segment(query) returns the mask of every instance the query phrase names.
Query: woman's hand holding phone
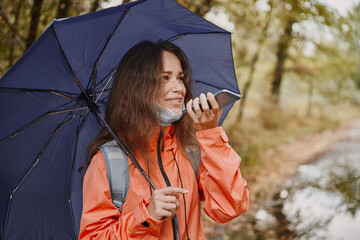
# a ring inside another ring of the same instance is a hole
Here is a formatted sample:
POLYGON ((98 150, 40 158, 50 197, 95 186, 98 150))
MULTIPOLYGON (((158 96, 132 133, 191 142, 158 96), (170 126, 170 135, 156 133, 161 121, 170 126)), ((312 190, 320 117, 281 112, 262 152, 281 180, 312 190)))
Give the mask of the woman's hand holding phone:
POLYGON ((203 93, 198 97, 193 100, 190 100, 186 105, 186 110, 190 117, 193 121, 194 125, 196 131, 209 129, 212 128, 217 127, 222 111, 222 109, 219 109, 219 106, 213 94, 208 92, 206 97, 203 93), (200 107, 199 103, 200 101, 201 107, 200 107), (211 106, 210 108, 209 103, 211 106))

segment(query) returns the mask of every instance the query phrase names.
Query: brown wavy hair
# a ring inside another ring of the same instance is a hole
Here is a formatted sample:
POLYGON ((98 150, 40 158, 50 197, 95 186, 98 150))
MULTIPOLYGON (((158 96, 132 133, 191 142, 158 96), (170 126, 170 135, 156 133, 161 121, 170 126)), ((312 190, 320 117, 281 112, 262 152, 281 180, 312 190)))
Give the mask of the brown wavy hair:
MULTIPOLYGON (((136 157, 139 152, 147 161, 151 161, 148 156, 148 148, 150 140, 159 129, 159 124, 157 116, 158 107, 156 103, 162 89, 160 75, 163 66, 162 59, 162 53, 166 51, 174 54, 179 60, 184 73, 184 84, 186 89, 185 102, 193 98, 192 91, 191 69, 187 58, 182 50, 173 43, 165 41, 154 43, 148 41, 144 41, 136 45, 129 50, 122 59, 117 69, 109 100, 106 109, 106 121, 130 153, 136 157)), ((184 115, 181 119, 174 123, 176 131, 176 136, 181 150, 198 148, 198 142, 196 138, 195 131, 192 121, 188 115, 184 115)), ((90 152, 91 158, 98 151, 98 147, 115 138, 104 128, 97 138, 90 144, 90 152)), ((197 166, 200 160, 191 160, 193 166, 197 166)))

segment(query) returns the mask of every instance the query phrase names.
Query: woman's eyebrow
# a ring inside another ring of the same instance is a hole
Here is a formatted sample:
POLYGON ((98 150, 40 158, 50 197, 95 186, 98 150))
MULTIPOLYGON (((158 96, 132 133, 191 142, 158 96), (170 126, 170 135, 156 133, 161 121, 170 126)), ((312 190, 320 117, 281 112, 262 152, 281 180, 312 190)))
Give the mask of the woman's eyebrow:
MULTIPOLYGON (((174 72, 170 71, 162 71, 161 74, 171 74, 174 72)), ((177 76, 178 75, 184 75, 184 72, 178 72, 177 76)))

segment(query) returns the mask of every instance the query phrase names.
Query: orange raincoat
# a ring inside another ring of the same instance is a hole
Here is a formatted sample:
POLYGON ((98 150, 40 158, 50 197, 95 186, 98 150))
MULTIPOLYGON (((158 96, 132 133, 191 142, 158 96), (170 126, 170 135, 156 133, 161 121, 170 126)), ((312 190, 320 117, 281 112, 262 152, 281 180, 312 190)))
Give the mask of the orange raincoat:
MULTIPOLYGON (((164 129, 164 150, 161 154, 164 168, 172 186, 181 187, 180 182, 180 177, 184 188, 189 191, 185 196, 186 208, 182 196, 179 197, 180 206, 177 212, 181 239, 187 239, 185 221, 187 222, 188 233, 191 240, 205 239, 200 210, 200 201, 205 201, 204 210, 215 222, 224 223, 238 216, 248 208, 248 197, 247 182, 242 178, 239 168, 241 159, 229 145, 227 136, 221 127, 195 132, 200 143, 201 159, 197 180, 190 162, 184 154, 178 148, 173 125, 164 129), (180 176, 176 164, 175 159, 179 166, 180 176), (171 148, 175 155, 174 159, 171 148)), ((93 158, 84 178, 83 187, 83 210, 81 222, 79 239, 164 239, 168 240, 173 238, 171 220, 155 220, 149 214, 146 207, 149 202, 151 195, 149 184, 128 158, 130 179, 129 190, 121 212, 113 205, 106 173, 106 167, 103 154, 99 151, 93 158), (146 220, 147 224, 143 225, 146 220)), ((158 189, 167 187, 157 163, 150 164, 150 178, 158 189)), ((150 145, 150 152, 157 160, 157 137, 150 145)), ((143 168, 147 171, 147 167, 141 164, 143 168)))

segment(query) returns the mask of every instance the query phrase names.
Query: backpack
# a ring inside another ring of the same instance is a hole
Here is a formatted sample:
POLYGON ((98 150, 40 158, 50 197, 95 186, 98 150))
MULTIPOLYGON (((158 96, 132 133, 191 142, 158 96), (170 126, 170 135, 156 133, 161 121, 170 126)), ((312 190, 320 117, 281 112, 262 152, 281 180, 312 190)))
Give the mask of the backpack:
MULTIPOLYGON (((126 198, 128 192, 130 179, 129 176, 129 169, 127 157, 123 150, 119 147, 115 140, 106 143, 99 147, 99 148, 103 154, 105 160, 108 180, 112 199, 113 204, 117 207, 121 213, 122 205, 126 198)), ((199 150, 195 151, 185 151, 189 159, 195 159, 196 157, 200 157, 200 151, 199 150)), ((198 174, 198 166, 193 166, 196 178, 198 174)))

